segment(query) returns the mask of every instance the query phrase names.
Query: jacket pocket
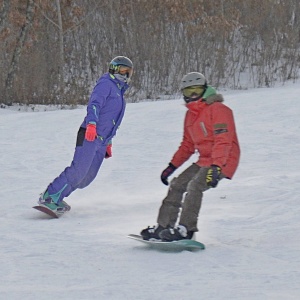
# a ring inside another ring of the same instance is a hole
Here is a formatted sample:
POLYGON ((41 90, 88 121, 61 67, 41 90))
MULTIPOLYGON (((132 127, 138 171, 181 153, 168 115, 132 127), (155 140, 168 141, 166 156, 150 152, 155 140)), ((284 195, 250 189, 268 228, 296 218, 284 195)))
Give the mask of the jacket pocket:
POLYGON ((86 128, 80 127, 80 128, 77 135, 76 147, 78 146, 82 146, 83 144, 83 140, 84 142, 85 136, 86 128))

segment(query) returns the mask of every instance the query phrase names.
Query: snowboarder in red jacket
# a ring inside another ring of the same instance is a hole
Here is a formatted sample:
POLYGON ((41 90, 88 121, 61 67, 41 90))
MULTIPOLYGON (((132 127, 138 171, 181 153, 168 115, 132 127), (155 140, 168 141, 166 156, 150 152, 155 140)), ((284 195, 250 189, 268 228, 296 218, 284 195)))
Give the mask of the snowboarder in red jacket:
POLYGON ((195 151, 199 153, 199 158, 197 162, 193 164, 171 181, 167 196, 164 199, 160 208, 157 220, 157 225, 153 227, 148 227, 140 232, 144 240, 155 239, 160 239, 164 241, 171 241, 185 239, 192 239, 194 232, 198 231, 197 224, 198 217, 202 201, 203 192, 211 188, 215 188, 220 180, 224 178, 231 179, 236 171, 239 162, 240 150, 232 110, 223 104, 224 99, 222 95, 216 93, 215 89, 208 85, 203 74, 196 72, 192 72, 183 77, 181 83, 181 90, 183 94, 187 109, 184 124, 184 130, 183 139, 179 148, 174 155, 168 166, 161 174, 161 179, 164 184, 168 186, 168 177, 179 167, 193 155, 195 151), (180 216, 179 215, 180 208, 182 208, 180 216))

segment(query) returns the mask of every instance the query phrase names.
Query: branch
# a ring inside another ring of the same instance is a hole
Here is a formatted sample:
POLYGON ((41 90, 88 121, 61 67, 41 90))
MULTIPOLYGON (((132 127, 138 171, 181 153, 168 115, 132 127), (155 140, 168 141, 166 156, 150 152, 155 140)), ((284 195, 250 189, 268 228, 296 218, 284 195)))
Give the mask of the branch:
POLYGON ((83 18, 77 23, 73 26, 64 31, 63 34, 65 34, 71 31, 76 29, 76 28, 81 26, 81 24, 85 22, 86 18, 87 18, 92 14, 94 13, 96 9, 100 6, 100 3, 98 2, 92 11, 83 18))
POLYGON ((53 21, 44 13, 42 8, 36 3, 35 2, 35 6, 40 10, 42 14, 45 18, 46 19, 56 27, 59 29, 59 25, 53 21))
MULTIPOLYGON (((73 26, 69 28, 63 32, 64 35, 69 32, 74 30, 78 27, 82 25, 81 24, 85 22, 86 18, 87 18, 92 14, 94 13, 96 9, 100 6, 101 3, 99 2, 94 1, 95 4, 96 2, 94 9, 87 15, 83 18, 77 23, 73 26)), ((42 8, 37 4, 34 5, 41 11, 41 12, 45 19, 46 19, 51 23, 57 28, 60 29, 59 25, 52 20, 44 13, 42 8)))

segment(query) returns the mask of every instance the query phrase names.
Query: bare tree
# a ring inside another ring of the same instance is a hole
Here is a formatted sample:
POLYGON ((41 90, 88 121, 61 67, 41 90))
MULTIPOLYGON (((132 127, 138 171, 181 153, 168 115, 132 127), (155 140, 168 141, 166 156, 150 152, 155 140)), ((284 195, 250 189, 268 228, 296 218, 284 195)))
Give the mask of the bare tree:
POLYGON ((0 12, 0 34, 3 29, 4 29, 7 17, 7 16, 9 9, 10 1, 8 0, 4 0, 2 6, 2 8, 0 12))
POLYGON ((12 96, 12 91, 14 78, 17 70, 21 55, 21 53, 25 43, 27 35, 33 23, 34 13, 34 0, 28 0, 27 2, 26 13, 26 19, 24 24, 21 28, 14 51, 10 65, 10 67, 7 75, 5 87, 6 91, 7 103, 11 103, 13 101, 12 96))
POLYGON ((1 75, 0 95, 6 83, 17 103, 22 101, 48 104, 85 103, 92 87, 99 74, 107 71, 109 62, 116 55, 126 55, 133 60, 135 68, 131 88, 128 92, 130 101, 135 101, 146 98, 157 99, 162 97, 166 98, 177 92, 180 80, 185 73, 192 71, 199 71, 205 74, 212 85, 234 88, 242 88, 273 85, 291 79, 296 80, 299 75, 300 55, 300 26, 299 22, 300 4, 299 0, 282 0, 278 1, 262 0, 225 0, 219 1, 199 0, 195 1, 187 0, 100 0, 30 0, 3 0, 0 10, 0 28, 9 28, 0 32, 1 75), (24 24, 30 23, 30 13, 22 7, 34 1, 36 7, 32 26, 24 30, 24 24), (18 18, 11 19, 15 9, 18 13, 18 18), (27 39, 23 40, 27 31, 27 39), (6 19, 7 26, 2 22, 6 19), (7 66, 7 60, 11 63, 7 66))
POLYGON ((57 12, 58 23, 59 41, 59 75, 59 87, 60 85, 59 91, 60 93, 64 93, 64 68, 65 64, 64 53, 64 43, 63 26, 62 15, 60 3, 60 0, 56 0, 57 12))

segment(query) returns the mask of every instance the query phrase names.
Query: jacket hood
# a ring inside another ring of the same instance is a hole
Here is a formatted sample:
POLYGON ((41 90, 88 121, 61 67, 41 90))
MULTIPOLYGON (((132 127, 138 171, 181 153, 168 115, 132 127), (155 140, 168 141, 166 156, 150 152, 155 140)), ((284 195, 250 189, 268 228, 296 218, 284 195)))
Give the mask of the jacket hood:
POLYGON ((205 102, 210 105, 211 104, 215 102, 223 102, 224 100, 223 96, 221 94, 217 94, 215 89, 213 87, 209 86, 208 86, 203 96, 200 100, 201 101, 205 102))

